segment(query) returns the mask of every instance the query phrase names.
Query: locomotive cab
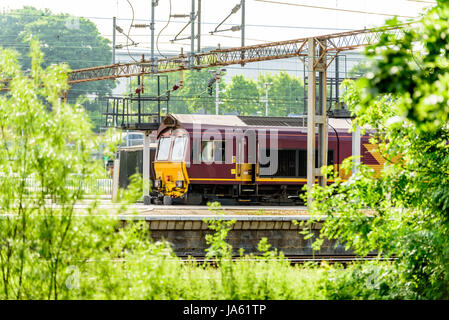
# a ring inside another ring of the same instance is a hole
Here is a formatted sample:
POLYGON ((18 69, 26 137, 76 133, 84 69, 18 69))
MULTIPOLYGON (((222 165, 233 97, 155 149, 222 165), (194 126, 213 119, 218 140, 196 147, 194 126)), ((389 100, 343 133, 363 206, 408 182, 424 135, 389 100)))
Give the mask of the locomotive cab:
POLYGON ((161 134, 158 143, 154 165, 156 180, 155 178, 154 186, 157 191, 167 197, 174 198, 182 197, 187 191, 189 183, 186 167, 186 153, 188 142, 188 137, 186 133, 179 129, 174 131, 169 130, 161 134))

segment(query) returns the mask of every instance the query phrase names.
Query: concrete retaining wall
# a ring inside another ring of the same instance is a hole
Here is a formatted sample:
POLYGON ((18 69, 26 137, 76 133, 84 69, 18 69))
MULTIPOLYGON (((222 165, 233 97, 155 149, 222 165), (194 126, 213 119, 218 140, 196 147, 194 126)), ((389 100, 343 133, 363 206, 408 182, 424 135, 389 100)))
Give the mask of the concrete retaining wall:
MULTIPOLYGON (((336 241, 324 241, 320 251, 313 252, 311 247, 312 239, 304 239, 303 235, 299 234, 300 227, 292 221, 308 220, 308 216, 184 216, 154 216, 138 217, 134 216, 133 219, 145 219, 148 223, 152 239, 157 240, 168 240, 177 255, 182 256, 203 256, 207 247, 205 236, 212 233, 204 219, 212 219, 235 220, 235 224, 228 234, 227 240, 233 247, 235 255, 239 253, 239 249, 243 248, 245 253, 258 253, 257 246, 259 242, 263 237, 267 238, 272 247, 284 252, 285 255, 305 256, 316 255, 350 255, 354 254, 345 250, 343 245, 339 244, 335 247, 336 241)), ((318 236, 322 223, 314 223, 312 227, 313 233, 318 236)), ((128 216, 124 220, 128 220, 132 217, 128 216)))

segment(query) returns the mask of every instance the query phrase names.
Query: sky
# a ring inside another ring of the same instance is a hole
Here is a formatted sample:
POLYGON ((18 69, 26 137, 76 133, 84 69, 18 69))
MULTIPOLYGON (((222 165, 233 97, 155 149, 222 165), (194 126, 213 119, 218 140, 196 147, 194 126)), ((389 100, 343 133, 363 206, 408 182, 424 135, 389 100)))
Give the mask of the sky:
MULTIPOLYGON (((433 0, 246 0, 245 29, 245 44, 250 45, 305 37, 367 28, 383 25, 386 20, 396 14, 403 20, 417 18, 424 8, 432 6, 433 0)), ((149 24, 151 17, 151 0, 88 0, 66 1, 44 0, 0 0, 0 10, 5 11, 20 8, 26 5, 41 9, 48 8, 54 13, 67 13, 75 16, 88 18, 94 22, 103 36, 112 39, 112 17, 117 17, 117 24, 139 45, 131 50, 150 51, 150 29, 129 28, 134 16, 134 23, 149 24)), ((167 26, 169 14, 191 14, 191 0, 159 0, 155 12, 155 37, 159 36, 156 47, 163 53, 179 54, 182 46, 184 52, 190 51, 190 40, 184 40, 171 42, 187 23, 189 18, 171 18, 167 26)), ((203 49, 220 47, 237 47, 241 45, 241 32, 228 31, 210 34, 241 0, 202 0, 202 31, 201 43, 203 49)), ((228 29, 241 23, 241 9, 228 18, 219 29, 228 29)), ((117 43, 126 44, 126 36, 117 33, 117 43)), ((190 25, 177 37, 182 38, 190 36, 190 25)))

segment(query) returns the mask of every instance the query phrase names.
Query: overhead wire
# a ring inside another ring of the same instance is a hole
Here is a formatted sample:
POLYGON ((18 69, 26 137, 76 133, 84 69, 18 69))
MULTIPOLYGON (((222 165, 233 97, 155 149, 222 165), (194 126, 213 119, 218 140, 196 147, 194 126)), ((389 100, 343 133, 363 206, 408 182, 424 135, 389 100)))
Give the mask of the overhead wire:
POLYGON ((313 5, 300 4, 296 3, 285 2, 270 0, 255 0, 253 1, 262 2, 284 5, 296 6, 309 8, 316 9, 328 10, 345 12, 363 14, 375 15, 384 16, 394 17, 409 18, 415 18, 417 17, 393 14, 374 12, 365 11, 349 9, 335 8, 329 7, 325 7, 313 5))
MULTIPOLYGON (((258 24, 245 24, 246 27, 252 27, 275 28, 298 29, 323 30, 331 30, 350 31, 354 28, 342 28, 326 27, 294 26, 276 25, 258 24)), ((43 18, 51 18, 51 16, 47 16, 28 14, 17 13, 15 12, 11 12, 9 13, 0 13, 0 17, 2 16, 6 16, 10 15, 11 16, 15 15, 20 16, 35 16, 43 18)), ((75 18, 80 18, 96 20, 111 20, 111 17, 79 16, 71 16, 75 18)), ((210 22, 202 21, 201 24, 208 24, 215 25, 217 22, 210 22)), ((171 23, 174 23, 183 24, 189 21, 171 21, 171 23)), ((148 19, 141 19, 135 18, 134 21, 139 21, 148 22, 148 19)), ((155 20, 155 22, 166 22, 169 20, 155 20)), ((119 19, 124 21, 128 20, 133 20, 128 18, 121 18, 119 19)), ((223 25, 231 26, 234 24, 229 23, 224 23, 223 25)), ((256 1, 263 1, 261 0, 253 0, 256 1)), ((145 36, 144 34, 139 36, 145 36)))
POLYGON ((134 9, 130 1, 128 0, 127 1, 131 8, 132 12, 132 21, 129 27, 126 43, 127 50, 128 54, 132 59, 133 60, 137 63, 138 61, 132 57, 133 56, 129 53, 129 49, 128 42, 130 33, 132 25, 134 24, 134 9))
MULTIPOLYGON (((246 24, 245 27, 250 27, 273 28, 297 29, 318 30, 327 30, 346 31, 350 31, 355 29, 353 28, 342 28, 326 27, 294 26, 275 25, 259 24, 246 24)), ((24 14, 13 12, 9 13, 1 13, 0 16, 5 15, 32 16, 36 16, 44 18, 49 18, 51 17, 39 15, 24 14)), ((79 16, 72 16, 78 18, 82 18, 96 20, 111 20, 111 17, 103 17, 87 16, 83 17, 79 16)), ((210 22, 202 21, 201 24, 211 24, 215 26, 216 22, 210 22)), ((147 23, 148 19, 139 19, 135 18, 134 21, 143 21, 147 23)), ((186 21, 170 21, 173 23, 184 24, 186 21)), ((167 20, 155 20, 155 22, 167 22, 167 20)), ((121 18, 119 19, 125 21, 127 20, 132 20, 128 18, 121 18)), ((231 26, 234 24, 227 23, 222 24, 231 26)), ((138 35, 141 36, 147 36, 145 35, 138 35)), ((112 36, 110 35, 104 35, 107 36, 112 36)))
MULTIPOLYGON (((240 37, 227 35, 219 34, 215 34, 215 33, 210 36, 220 37, 229 38, 238 39, 242 38, 240 37)), ((250 38, 245 37, 245 40, 257 41, 267 43, 273 42, 275 41, 269 40, 265 40, 250 38)), ((205 35, 207 35, 206 33, 205 35)))
POLYGON ((430 4, 436 4, 436 2, 427 1, 419 0, 408 0, 406 1, 412 2, 416 2, 430 4))
POLYGON ((166 24, 160 31, 158 34, 156 41, 156 47, 158 52, 160 56, 162 56, 167 59, 168 59, 167 57, 160 52, 159 47, 159 38, 161 34, 167 27, 171 21, 172 11, 172 2, 173 1, 169 0, 169 17, 166 24))

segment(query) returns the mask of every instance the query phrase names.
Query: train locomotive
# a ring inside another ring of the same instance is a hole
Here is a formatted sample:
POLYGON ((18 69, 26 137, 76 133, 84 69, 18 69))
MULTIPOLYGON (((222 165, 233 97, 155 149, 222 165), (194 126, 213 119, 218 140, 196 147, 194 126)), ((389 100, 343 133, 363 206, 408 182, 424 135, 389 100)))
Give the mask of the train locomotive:
MULTIPOLYGON (((154 202, 168 205, 175 202, 195 205, 213 201, 219 201, 227 204, 240 203, 287 204, 302 204, 302 200, 299 196, 303 187, 307 182, 307 119, 298 117, 262 117, 227 115, 203 115, 169 114, 162 122, 157 133, 158 143, 154 160, 154 169, 153 194, 157 194, 154 202)), ((328 165, 332 165, 342 178, 346 177, 340 167, 341 162, 352 154, 352 137, 348 130, 352 123, 345 119, 329 119, 328 142, 328 165)), ((382 166, 381 159, 376 154, 374 146, 369 143, 369 136, 365 135, 361 137, 361 149, 362 162, 379 172, 382 166)))

